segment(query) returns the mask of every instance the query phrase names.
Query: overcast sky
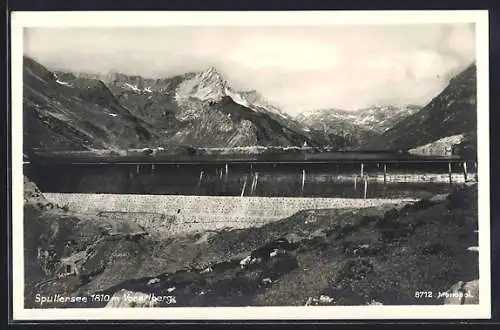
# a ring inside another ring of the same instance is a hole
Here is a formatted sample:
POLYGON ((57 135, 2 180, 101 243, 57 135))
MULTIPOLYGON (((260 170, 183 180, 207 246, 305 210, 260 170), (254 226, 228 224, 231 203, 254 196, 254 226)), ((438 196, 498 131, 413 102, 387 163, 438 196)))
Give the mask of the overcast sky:
POLYGON ((152 77, 166 77, 184 72, 202 70, 212 65, 238 90, 257 90, 285 111, 293 115, 303 111, 325 108, 336 108, 352 110, 376 104, 425 104, 444 88, 450 77, 461 70, 475 59, 475 47, 474 26, 463 24, 424 25, 320 26, 294 27, 279 26, 273 27, 226 26, 214 27, 97 28, 26 28, 24 38, 24 53, 33 57, 49 68, 104 73, 115 71, 152 77))

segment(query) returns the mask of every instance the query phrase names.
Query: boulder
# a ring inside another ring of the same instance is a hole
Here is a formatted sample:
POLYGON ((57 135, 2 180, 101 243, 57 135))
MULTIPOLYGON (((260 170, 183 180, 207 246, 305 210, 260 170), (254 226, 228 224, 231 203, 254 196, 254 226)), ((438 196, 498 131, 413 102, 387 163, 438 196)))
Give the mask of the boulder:
POLYGON ((446 296, 444 300, 444 304, 454 304, 458 305, 471 304, 479 304, 479 280, 474 280, 467 282, 460 281, 456 283, 446 292, 446 296))
POLYGON ((436 203, 439 203, 444 202, 448 200, 448 194, 437 194, 430 198, 429 201, 436 203))

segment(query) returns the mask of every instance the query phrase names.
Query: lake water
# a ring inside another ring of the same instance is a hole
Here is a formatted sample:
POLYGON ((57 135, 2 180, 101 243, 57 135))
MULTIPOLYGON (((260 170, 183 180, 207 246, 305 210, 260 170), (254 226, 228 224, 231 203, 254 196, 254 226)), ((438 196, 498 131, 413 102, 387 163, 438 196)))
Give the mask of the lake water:
MULTIPOLYGON (((45 192, 87 193, 143 194, 176 195, 230 196, 287 197, 316 197, 365 198, 365 181, 360 178, 361 172, 359 165, 349 164, 321 166, 280 165, 276 166, 270 165, 263 166, 233 165, 226 167, 222 165, 185 165, 181 166, 171 165, 115 165, 44 166, 25 168, 25 173, 45 192)), ((448 164, 442 164, 433 167, 407 168, 395 165, 386 166, 386 183, 384 183, 383 167, 378 164, 371 164, 363 167, 363 175, 367 178, 366 189, 366 198, 427 198, 437 194, 448 193, 463 180, 462 170, 456 165, 452 170, 453 183, 448 182, 448 164), (427 178, 430 182, 421 182, 427 178), (401 180, 409 182, 396 182, 401 180)))

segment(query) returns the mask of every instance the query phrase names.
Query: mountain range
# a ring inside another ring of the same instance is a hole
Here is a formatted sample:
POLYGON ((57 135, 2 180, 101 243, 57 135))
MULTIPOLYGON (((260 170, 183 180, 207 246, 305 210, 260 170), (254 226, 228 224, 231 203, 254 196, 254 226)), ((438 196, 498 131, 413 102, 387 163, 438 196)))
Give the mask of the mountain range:
MULTIPOLYGON (((137 120, 150 130, 151 139, 145 140, 135 139, 122 141, 135 144, 142 143, 146 146, 163 144, 172 145, 187 145, 195 147, 228 147, 261 145, 288 146, 296 146, 306 144, 313 146, 319 146, 325 143, 321 134, 315 135, 293 119, 270 104, 256 91, 236 91, 231 88, 226 80, 212 67, 202 72, 189 73, 163 79, 149 79, 137 76, 129 76, 117 73, 104 75, 95 75, 56 71, 51 73, 40 65, 38 69, 47 73, 55 83, 49 86, 45 84, 33 86, 30 80, 25 80, 26 88, 38 90, 38 94, 51 95, 54 102, 46 102, 45 111, 54 117, 59 111, 53 103, 70 92, 86 95, 85 101, 93 101, 94 107, 100 107, 100 111, 112 117, 106 118, 108 122, 113 119, 120 127, 119 131, 128 126, 123 120, 137 120), (108 111, 107 96, 133 116, 133 119, 123 117, 119 111, 108 111), (101 87, 100 93, 89 93, 90 87, 95 84, 101 87)), ((84 117, 88 110, 67 105, 67 109, 72 109, 84 117)), ((35 61, 25 58, 25 71, 33 71, 28 67, 35 61)), ((66 121, 67 126, 80 128, 80 123, 73 121, 66 121)), ((123 147, 118 138, 111 139, 117 148, 123 147)), ((31 104, 31 96, 26 95, 25 104, 31 104)), ((53 127, 45 127, 46 130, 53 130, 53 127)))
POLYGON ((63 149, 107 149, 164 146, 223 147, 260 146, 327 146, 337 149, 410 149, 450 136, 464 133, 473 142, 476 127, 475 114, 475 63, 452 79, 447 87, 426 106, 409 105, 405 106, 379 105, 355 111, 324 109, 308 111, 293 118, 268 101, 257 91, 236 91, 216 68, 210 67, 201 72, 190 72, 177 76, 157 79, 119 73, 97 74, 74 72, 50 71, 34 59, 24 56, 23 91, 24 119, 24 148, 63 149))
POLYGON ((421 107, 416 105, 400 106, 387 105, 383 106, 379 105, 354 111, 348 111, 340 109, 323 109, 304 112, 294 118, 304 125, 310 128, 321 132, 327 136, 340 136, 344 137, 344 147, 353 148, 367 142, 391 128, 397 123, 407 117, 419 111, 421 107))

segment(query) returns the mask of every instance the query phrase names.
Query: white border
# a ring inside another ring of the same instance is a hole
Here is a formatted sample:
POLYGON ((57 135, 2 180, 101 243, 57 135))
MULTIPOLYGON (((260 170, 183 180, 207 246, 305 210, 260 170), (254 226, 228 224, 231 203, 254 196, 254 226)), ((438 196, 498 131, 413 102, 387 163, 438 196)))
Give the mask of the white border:
POLYGON ((337 12, 327 11, 283 12, 12 12, 11 20, 12 44, 12 176, 13 194, 12 198, 13 284, 13 320, 135 320, 139 319, 174 320, 266 320, 285 319, 289 320, 308 319, 485 319, 491 318, 490 239, 489 167, 489 110, 488 49, 489 37, 488 12, 484 10, 465 11, 350 11, 337 12), (429 23, 476 23, 476 42, 478 126, 478 157, 479 193, 480 305, 405 306, 293 307, 245 307, 189 308, 173 307, 169 308, 65 309, 24 309, 23 233, 22 114, 22 81, 23 27, 127 27, 224 25, 241 26, 315 25, 336 24, 352 25, 359 24, 424 24, 429 23))

